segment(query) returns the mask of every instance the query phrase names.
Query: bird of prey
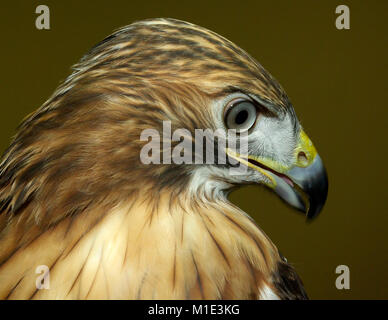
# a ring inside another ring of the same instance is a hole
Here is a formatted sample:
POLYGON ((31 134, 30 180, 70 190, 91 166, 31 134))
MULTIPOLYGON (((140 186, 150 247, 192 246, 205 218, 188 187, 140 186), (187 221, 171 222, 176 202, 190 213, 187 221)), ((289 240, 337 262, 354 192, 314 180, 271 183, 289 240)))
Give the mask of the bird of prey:
POLYGON ((258 183, 272 189, 287 203, 313 217, 321 211, 327 196, 327 175, 317 151, 299 123, 291 103, 281 86, 257 61, 233 43, 209 30, 183 21, 161 18, 136 22, 115 32, 91 49, 74 67, 74 71, 42 106, 23 121, 0 163, 0 299, 307 299, 300 277, 251 217, 228 201, 228 192, 239 185, 258 183), (246 155, 230 152, 226 164, 165 163, 147 164, 142 162, 139 155, 146 142, 140 138, 142 130, 153 129, 162 134, 162 126, 168 120, 173 130, 181 128, 193 134, 196 129, 226 130, 233 129, 248 135, 248 151, 246 155), (237 162, 247 167, 246 174, 231 175, 230 170, 237 162), (43 266, 44 279, 38 280, 43 266))

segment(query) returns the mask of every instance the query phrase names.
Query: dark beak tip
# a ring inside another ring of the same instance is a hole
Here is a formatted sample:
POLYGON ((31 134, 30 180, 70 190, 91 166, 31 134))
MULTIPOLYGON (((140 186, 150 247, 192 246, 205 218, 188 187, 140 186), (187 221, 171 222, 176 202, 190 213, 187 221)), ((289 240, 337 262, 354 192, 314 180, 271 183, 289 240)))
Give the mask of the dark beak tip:
POLYGON ((327 200, 328 186, 327 181, 327 177, 326 180, 326 186, 325 190, 322 190, 321 198, 319 203, 315 203, 315 206, 310 204, 310 206, 307 212, 306 213, 306 221, 311 222, 317 218, 319 216, 323 209, 327 200))
POLYGON ((320 212, 314 213, 307 212, 306 215, 306 221, 307 223, 311 223, 316 220, 316 219, 319 215, 320 212))

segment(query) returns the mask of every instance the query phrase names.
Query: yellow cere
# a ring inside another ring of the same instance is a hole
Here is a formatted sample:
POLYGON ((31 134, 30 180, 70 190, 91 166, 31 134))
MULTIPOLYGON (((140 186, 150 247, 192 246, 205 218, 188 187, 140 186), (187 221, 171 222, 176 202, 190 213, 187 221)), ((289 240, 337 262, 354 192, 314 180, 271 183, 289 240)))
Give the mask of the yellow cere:
POLYGON ((300 134, 299 142, 295 150, 296 166, 301 167, 306 167, 310 165, 311 165, 317 154, 317 152, 312 142, 305 132, 301 129, 300 134), (303 152, 306 156, 307 159, 303 159, 299 157, 299 152, 303 152))
MULTIPOLYGON (((275 188, 277 184, 273 174, 268 171, 249 162, 247 158, 254 160, 267 167, 279 173, 285 174, 293 167, 288 167, 282 164, 271 159, 265 158, 263 157, 250 155, 246 156, 241 155, 228 148, 227 147, 226 151, 228 155, 243 164, 260 172, 268 178, 272 182, 267 185, 272 188, 275 188)), ((307 135, 302 129, 300 133, 299 141, 294 153, 295 157, 295 161, 294 166, 302 167, 306 167, 311 165, 317 154, 317 152, 312 142, 307 135), (305 156, 300 157, 300 152, 303 152, 305 156)))

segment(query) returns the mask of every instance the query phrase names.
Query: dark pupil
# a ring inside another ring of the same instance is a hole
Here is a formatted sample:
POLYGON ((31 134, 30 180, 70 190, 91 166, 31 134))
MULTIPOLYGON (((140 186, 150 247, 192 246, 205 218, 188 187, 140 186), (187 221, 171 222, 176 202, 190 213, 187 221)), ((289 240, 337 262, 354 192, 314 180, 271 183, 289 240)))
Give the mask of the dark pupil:
POLYGON ((235 119, 235 123, 238 125, 241 125, 242 124, 247 120, 248 116, 248 112, 245 110, 241 110, 243 111, 240 111, 237 115, 235 119))

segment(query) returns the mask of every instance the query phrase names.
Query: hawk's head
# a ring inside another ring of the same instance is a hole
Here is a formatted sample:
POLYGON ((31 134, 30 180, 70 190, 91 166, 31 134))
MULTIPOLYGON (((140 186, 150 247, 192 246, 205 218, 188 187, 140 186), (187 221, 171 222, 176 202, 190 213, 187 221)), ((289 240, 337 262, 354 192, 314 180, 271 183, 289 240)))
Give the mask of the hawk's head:
POLYGON ((0 185, 2 198, 0 204, 3 211, 16 212, 22 208, 39 220, 47 216, 47 223, 55 223, 59 218, 53 213, 59 208, 64 215, 75 214, 94 204, 109 198, 112 203, 135 193, 156 192, 166 187, 175 193, 185 190, 207 197, 238 184, 249 183, 262 183, 273 189, 289 204, 314 216, 321 210, 327 195, 327 178, 321 159, 299 123, 289 99, 277 81, 258 63, 244 51, 226 39, 210 31, 192 24, 172 19, 153 19, 135 23, 119 30, 94 47, 75 67, 75 71, 39 110, 26 119, 2 163, 0 185), (237 129, 236 140, 242 132, 248 135, 248 152, 244 155, 227 149, 229 158, 249 168, 243 175, 230 175, 230 160, 225 164, 190 164, 164 163, 157 165, 148 165, 142 162, 139 156, 146 142, 139 138, 146 128, 157 130, 164 141, 162 129, 164 121, 170 121, 172 133, 179 128, 195 137, 195 129, 227 130, 237 129), (30 207, 31 198, 39 200, 30 207))

